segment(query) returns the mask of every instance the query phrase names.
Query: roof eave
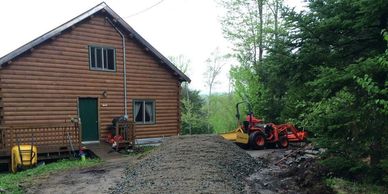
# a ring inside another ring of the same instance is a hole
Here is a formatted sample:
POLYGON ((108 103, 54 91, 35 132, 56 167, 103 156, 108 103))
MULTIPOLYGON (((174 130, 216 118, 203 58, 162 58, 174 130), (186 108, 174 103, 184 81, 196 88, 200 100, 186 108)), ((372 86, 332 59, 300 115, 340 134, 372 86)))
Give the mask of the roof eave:
POLYGON ((0 68, 5 63, 6 63, 10 61, 16 57, 31 49, 49 39, 58 35, 65 30, 90 16, 104 8, 108 6, 103 2, 76 17, 69 21, 50 31, 29 42, 13 51, 4 56, 4 57, 0 58, 0 68))

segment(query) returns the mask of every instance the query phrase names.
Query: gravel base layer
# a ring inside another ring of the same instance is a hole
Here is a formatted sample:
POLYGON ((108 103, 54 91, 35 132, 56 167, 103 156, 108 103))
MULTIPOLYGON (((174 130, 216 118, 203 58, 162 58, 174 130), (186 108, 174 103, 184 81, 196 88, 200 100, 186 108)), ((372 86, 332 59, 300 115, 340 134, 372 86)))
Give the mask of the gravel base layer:
POLYGON ((234 144, 225 140, 218 136, 207 136, 199 135, 197 136, 183 136, 167 138, 161 145, 140 162, 126 170, 123 180, 112 193, 246 193, 250 193, 247 183, 247 178, 261 167, 260 163, 234 144))

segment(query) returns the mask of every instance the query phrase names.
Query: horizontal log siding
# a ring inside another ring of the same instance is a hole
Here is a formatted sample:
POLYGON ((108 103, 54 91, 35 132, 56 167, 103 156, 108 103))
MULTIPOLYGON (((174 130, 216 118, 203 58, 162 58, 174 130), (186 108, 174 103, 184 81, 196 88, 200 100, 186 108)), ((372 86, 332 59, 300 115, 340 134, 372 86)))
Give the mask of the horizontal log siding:
MULTIPOLYGON (((1 70, 0 79, 3 110, 1 114, 3 118, 3 124, 9 125, 13 124, 58 123, 68 121, 70 117, 77 117, 77 97, 98 97, 100 101, 99 113, 100 117, 100 138, 105 138, 107 133, 106 129, 113 118, 124 114, 123 76, 123 54, 121 37, 110 24, 105 21, 103 16, 97 15, 77 25, 74 29, 67 31, 18 58, 9 65, 7 65, 1 70), (89 70, 88 45, 97 45, 108 46, 116 48, 116 71, 110 72, 89 70), (107 91, 107 97, 102 96, 103 91, 107 91)), ((128 112, 129 118, 133 119, 132 108, 132 99, 151 99, 156 101, 156 124, 150 125, 136 125, 136 138, 158 137, 176 135, 179 130, 179 82, 172 72, 161 65, 142 47, 133 40, 128 37, 126 44, 127 78, 128 112)))

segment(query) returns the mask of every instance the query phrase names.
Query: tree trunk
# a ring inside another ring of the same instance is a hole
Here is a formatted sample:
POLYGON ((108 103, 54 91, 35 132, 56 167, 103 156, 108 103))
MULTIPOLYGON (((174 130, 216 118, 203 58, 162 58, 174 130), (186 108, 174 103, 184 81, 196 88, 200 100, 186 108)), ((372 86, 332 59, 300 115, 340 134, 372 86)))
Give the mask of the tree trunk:
POLYGON ((278 47, 277 44, 278 46, 278 20, 279 4, 279 0, 275 0, 274 18, 274 28, 275 44, 275 49, 279 48, 278 47))
POLYGON ((372 175, 375 180, 382 180, 384 173, 379 166, 383 156, 382 155, 383 150, 382 149, 382 139, 380 135, 378 138, 377 136, 375 140, 370 146, 371 153, 370 156, 370 164, 372 175))
POLYGON ((259 0, 258 2, 259 2, 258 6, 259 12, 259 63, 263 62, 262 61, 263 55, 263 0, 259 0))
POLYGON ((212 82, 209 86, 209 90, 208 101, 208 105, 207 118, 208 122, 207 123, 207 133, 210 133, 210 121, 209 123, 210 117, 210 109, 211 111, 210 107, 211 103, 210 101, 211 101, 212 90, 213 80, 212 82))
POLYGON ((382 158, 382 140, 381 136, 377 137, 376 137, 374 142, 370 145, 371 152, 370 157, 371 155, 371 159, 370 164, 372 168, 378 167, 376 166, 379 165, 380 161, 382 158))

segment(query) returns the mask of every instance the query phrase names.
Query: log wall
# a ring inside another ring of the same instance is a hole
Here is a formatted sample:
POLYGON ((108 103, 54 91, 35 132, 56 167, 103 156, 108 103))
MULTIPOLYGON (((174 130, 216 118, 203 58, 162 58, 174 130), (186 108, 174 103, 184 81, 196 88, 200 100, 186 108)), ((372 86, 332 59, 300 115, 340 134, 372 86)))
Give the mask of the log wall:
MULTIPOLYGON (((124 115, 123 72, 123 53, 121 37, 109 23, 105 20, 103 15, 96 15, 85 20, 54 38, 33 49, 29 52, 18 57, 11 63, 3 66, 0 71, 1 103, 0 107, 2 119, 1 123, 6 125, 21 124, 50 123, 60 123, 68 121, 70 117, 78 117, 78 97, 94 97, 99 99, 99 118, 100 138, 104 139, 107 133, 106 129, 114 117, 124 115), (96 45, 107 46, 116 48, 116 72, 89 70, 88 45, 96 45), (101 95, 107 90, 107 97, 101 95)), ((148 125, 136 125, 136 138, 143 138, 169 136, 178 134, 179 128, 179 91, 180 85, 178 78, 174 76, 172 71, 162 64, 132 38, 126 38, 127 87, 128 107, 129 118, 133 120, 132 107, 132 100, 137 99, 145 99, 156 100, 156 124, 148 125)))

